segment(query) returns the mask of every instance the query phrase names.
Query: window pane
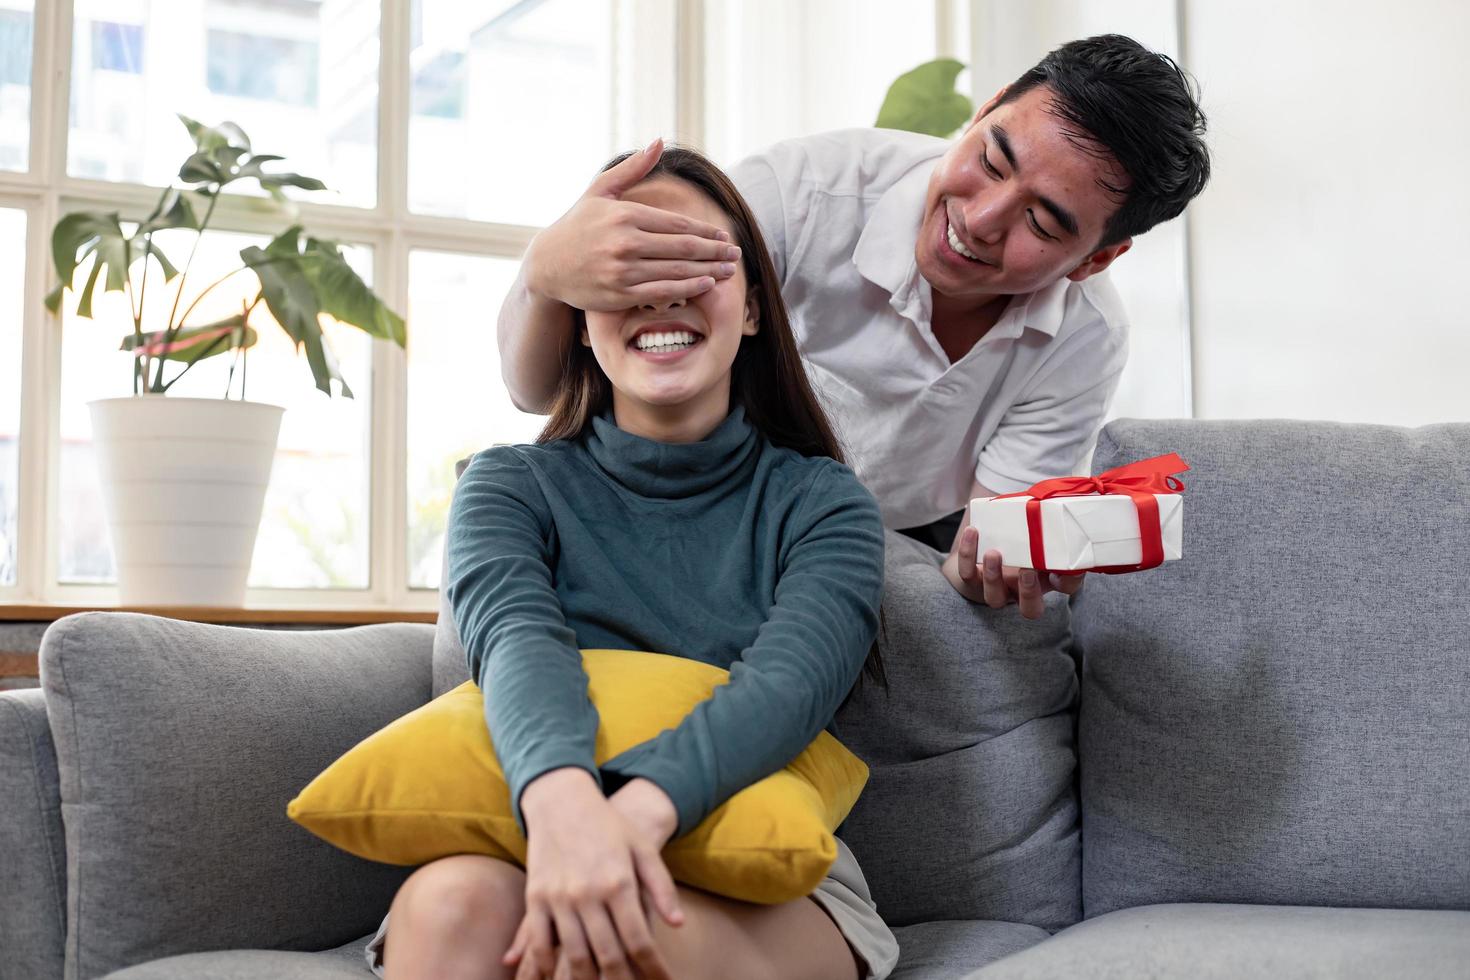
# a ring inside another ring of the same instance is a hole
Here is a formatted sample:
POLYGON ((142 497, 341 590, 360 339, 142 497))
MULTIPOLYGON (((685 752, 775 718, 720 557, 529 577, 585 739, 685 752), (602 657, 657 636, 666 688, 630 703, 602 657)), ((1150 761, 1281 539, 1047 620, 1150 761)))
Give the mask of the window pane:
POLYGON ((412 0, 411 109, 409 140, 409 204, 415 212, 542 226, 559 216, 611 155, 671 132, 673 100, 672 0, 619 4, 578 0, 412 0), (634 58, 647 47, 656 53, 634 58))
MULTIPOLYGON (((72 176, 163 185, 173 179, 193 145, 175 113, 182 113, 212 126, 229 119, 244 127, 256 152, 279 153, 287 158, 266 170, 291 170, 324 180, 329 190, 302 195, 315 201, 371 207, 375 202, 379 4, 374 0, 76 0, 68 168, 72 176)), ((253 180, 230 189, 258 194, 253 180)))
MULTIPOLYGON (((368 482, 371 379, 370 339, 360 331, 323 318, 326 337, 356 398, 329 397, 315 389, 310 369, 262 303, 249 318, 260 339, 236 368, 231 394, 238 398, 243 377, 246 399, 286 406, 249 580, 250 587, 299 588, 366 588, 368 584, 368 482)), ((87 402, 96 398, 126 396, 132 392, 130 356, 117 350, 122 337, 132 331, 126 293, 103 293, 99 283, 94 299, 92 320, 74 316, 75 296, 69 293, 64 309, 63 343, 60 576, 64 582, 113 582, 115 571, 96 475, 87 402)), ((204 237, 185 285, 181 313, 213 281, 240 265, 238 251, 248 245, 266 243, 262 237, 211 231, 204 237)), ((254 275, 240 272, 209 292, 188 318, 189 325, 208 323, 236 312, 257 293, 254 275)), ((199 362, 170 391, 171 396, 222 397, 229 382, 233 358, 226 354, 199 362)), ((144 330, 162 329, 181 279, 164 285, 155 265, 149 272, 144 330)), ((177 230, 158 233, 155 243, 181 267, 195 235, 177 230)), ((368 248, 345 249, 349 261, 366 280, 372 257, 368 248)), ((91 262, 78 269, 76 285, 84 284, 91 262)), ((166 381, 179 369, 172 363, 165 368, 166 381)))
POLYGON ((878 0, 711 0, 706 9, 706 146, 712 158, 727 166, 777 140, 840 128, 872 126, 888 87, 899 75, 936 56, 934 3, 895 3, 878 0))
POLYGON ((17 581, 18 461, 24 272, 25 268, 26 218, 24 211, 0 208, 0 349, 9 355, 0 359, 0 586, 13 586, 17 581))
POLYGON ((28 168, 30 113, 30 79, 32 70, 33 0, 7 0, 4 9, 0 9, 0 169, 24 170, 28 168))
POLYGON ((410 256, 408 354, 407 476, 408 580, 411 587, 435 588, 439 586, 446 520, 455 479, 454 462, 493 444, 532 442, 544 423, 544 417, 525 414, 515 408, 503 386, 493 318, 517 273, 518 261, 430 251, 415 251, 410 256), (466 318, 465 310, 486 311, 482 317, 466 318))

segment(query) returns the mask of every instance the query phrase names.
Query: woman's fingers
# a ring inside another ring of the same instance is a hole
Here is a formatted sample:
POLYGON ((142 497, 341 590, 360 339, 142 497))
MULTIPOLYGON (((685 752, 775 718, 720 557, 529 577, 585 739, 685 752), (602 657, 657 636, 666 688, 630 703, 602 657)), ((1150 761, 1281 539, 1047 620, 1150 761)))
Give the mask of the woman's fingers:
POLYGON ((599 980, 632 980, 633 976, 624 946, 625 936, 620 938, 619 929, 615 928, 607 907, 598 901, 593 901, 577 910, 595 961, 594 969, 599 980))
POLYGON ((649 848, 636 848, 633 854, 635 871, 642 886, 649 894, 660 916, 671 926, 677 927, 683 923, 683 914, 678 902, 676 886, 659 853, 649 848))
POLYGON ((553 916, 560 953, 567 961, 573 980, 596 980, 597 969, 583 931, 577 908, 570 905, 553 907, 553 916))
POLYGON ((632 965, 637 968, 639 980, 672 980, 671 975, 653 939, 649 926, 649 920, 639 896, 630 894, 626 899, 616 900, 611 906, 613 920, 621 937, 622 944, 632 965))
POLYGON ((511 951, 519 951, 518 964, 515 976, 517 980, 537 980, 550 975, 555 967, 556 950, 553 939, 551 923, 544 908, 528 904, 527 912, 511 951))

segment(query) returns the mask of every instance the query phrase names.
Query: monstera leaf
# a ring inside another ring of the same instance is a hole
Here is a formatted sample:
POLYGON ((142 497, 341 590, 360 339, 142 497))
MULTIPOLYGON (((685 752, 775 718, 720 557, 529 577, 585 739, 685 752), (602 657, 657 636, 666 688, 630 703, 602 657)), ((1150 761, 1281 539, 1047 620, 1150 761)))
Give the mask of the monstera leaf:
POLYGON ((371 334, 404 345, 407 339, 404 321, 379 300, 343 258, 336 243, 308 237, 303 240, 300 225, 293 225, 263 248, 251 245, 240 252, 241 258, 259 277, 266 304, 298 349, 304 349, 318 389, 331 394, 331 381, 337 381, 344 396, 353 397, 339 370, 337 362, 322 333, 318 315, 324 313, 371 334))
POLYGON ((203 326, 173 331, 160 331, 149 334, 125 336, 120 346, 120 350, 137 352, 141 355, 192 364, 198 361, 239 348, 250 348, 258 342, 257 331, 246 324, 244 313, 235 315, 203 326))
POLYGON ((197 188, 200 194, 211 195, 235 180, 253 178, 278 201, 285 201, 281 187, 292 186, 308 190, 325 189, 323 181, 295 173, 268 173, 262 170, 263 164, 284 159, 273 154, 252 154, 249 138, 236 123, 225 122, 216 127, 209 127, 181 114, 178 118, 184 123, 196 145, 196 151, 186 159, 179 172, 179 179, 189 185, 202 185, 197 188))
POLYGON ((953 133, 967 122, 974 110, 972 100, 955 90, 955 80, 966 65, 953 59, 939 59, 921 65, 902 75, 891 84, 881 108, 875 127, 897 129, 945 137, 953 133))

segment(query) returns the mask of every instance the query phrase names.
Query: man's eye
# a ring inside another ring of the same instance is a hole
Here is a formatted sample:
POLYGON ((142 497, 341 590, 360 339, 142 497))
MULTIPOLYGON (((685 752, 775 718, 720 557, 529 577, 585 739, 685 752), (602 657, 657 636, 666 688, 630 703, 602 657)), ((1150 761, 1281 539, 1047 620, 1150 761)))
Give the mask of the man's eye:
POLYGON ((1048 233, 1039 223, 1036 218, 1033 210, 1028 208, 1027 213, 1030 223, 1036 232, 1045 238, 1051 240, 1057 240, 1056 237, 1048 233))
POLYGON ((984 168, 987 172, 996 177, 999 178, 999 172, 990 162, 986 153, 982 152, 981 160, 984 168))

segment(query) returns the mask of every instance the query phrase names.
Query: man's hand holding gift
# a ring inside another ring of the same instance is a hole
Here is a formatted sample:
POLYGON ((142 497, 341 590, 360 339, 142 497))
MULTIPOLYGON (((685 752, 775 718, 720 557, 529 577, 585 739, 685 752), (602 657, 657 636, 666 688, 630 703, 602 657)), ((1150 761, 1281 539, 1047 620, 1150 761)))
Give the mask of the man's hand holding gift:
POLYGON ((1016 600, 1023 617, 1036 620, 1044 613, 1044 593, 1054 590, 1070 596, 1080 589, 1086 571, 1118 574, 1151 568, 1182 556, 1182 482, 1173 475, 1189 468, 1179 455, 1171 453, 1111 469, 1095 477, 1070 477, 1043 481, 1020 493, 974 498, 943 570, 948 580, 966 598, 998 608, 1016 600), (984 540, 983 559, 976 561, 984 540))

